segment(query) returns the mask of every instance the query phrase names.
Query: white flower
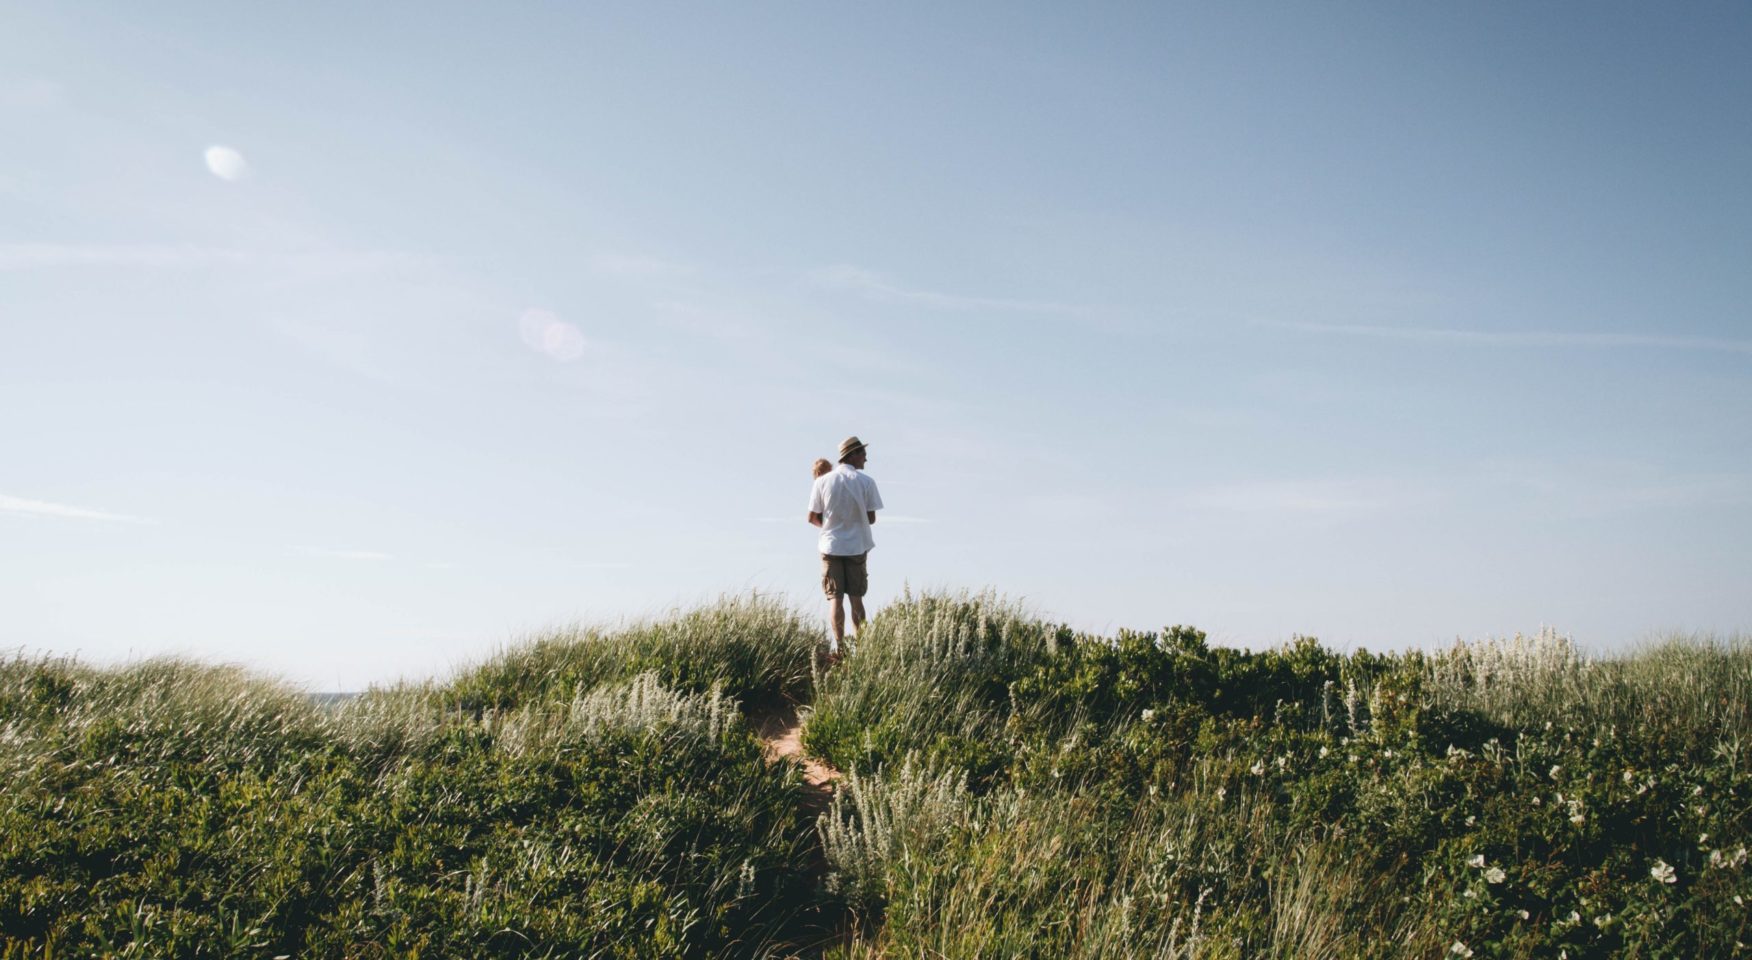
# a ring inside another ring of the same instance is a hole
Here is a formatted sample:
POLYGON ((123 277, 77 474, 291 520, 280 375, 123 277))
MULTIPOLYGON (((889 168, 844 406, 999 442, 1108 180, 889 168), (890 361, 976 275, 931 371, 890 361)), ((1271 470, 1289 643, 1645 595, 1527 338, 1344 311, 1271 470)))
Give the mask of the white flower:
POLYGON ((1285 769, 1287 765, 1287 758, 1283 756, 1279 756, 1275 758, 1274 762, 1277 768, 1281 770, 1285 769))
POLYGON ((1704 788, 1700 785, 1698 785, 1693 787, 1692 796, 1697 796, 1702 794, 1704 788))
POLYGON ((1484 854, 1477 854, 1467 860, 1467 865, 1474 868, 1484 868, 1486 861, 1484 854))
POLYGON ((1700 833, 1698 840, 1699 845, 1706 844, 1709 838, 1709 833, 1700 833))
POLYGON ((1556 780, 1562 771, 1561 765, 1554 765, 1550 768, 1549 777, 1556 780))
POLYGON ((1530 919, 1530 912, 1524 909, 1520 909, 1517 913, 1521 920, 1526 920, 1530 919))
POLYGON ((1631 783, 1633 781, 1634 777, 1633 771, 1628 769, 1623 772, 1622 777, 1623 782, 1627 784, 1631 783))
POLYGON ((1469 815, 1465 821, 1466 826, 1471 827, 1476 825, 1476 815, 1469 815))
POLYGON ((1570 822, 1575 825, 1582 825, 1586 819, 1585 813, 1577 812, 1572 814, 1569 818, 1570 822))
POLYGON ((1658 858, 1650 871, 1651 877, 1660 882, 1668 884, 1677 883, 1674 868, 1658 858))
POLYGON ((1454 955, 1461 957, 1469 957, 1473 956, 1473 952, 1464 942, 1456 940, 1452 945, 1449 952, 1454 955))
POLYGON ((1152 720, 1155 714, 1154 709, 1146 708, 1141 712, 1141 719, 1146 722, 1148 722, 1152 720))
POLYGON ((1743 898, 1739 895, 1734 895, 1734 902, 1738 905, 1744 906, 1744 902, 1743 898))
POLYGON ((1502 868, 1493 866, 1487 869, 1484 874, 1484 877, 1488 883, 1495 884, 1500 884, 1506 880, 1506 873, 1502 868))
POLYGON ((1329 748, 1323 745, 1319 748, 1318 757, 1322 759, 1326 758, 1329 754, 1329 748))
POLYGON ((1594 917, 1593 922, 1597 928, 1603 929, 1612 922, 1613 918, 1610 914, 1602 914, 1594 917))
POLYGON ((1224 799, 1226 796, 1226 787, 1219 787, 1216 792, 1216 797, 1219 801, 1224 799))
POLYGON ((1568 923, 1576 924, 1581 922, 1581 917, 1578 911, 1572 910, 1566 919, 1568 923))
POLYGON ((1263 774, 1265 769, 1264 761, 1262 760, 1256 762, 1250 769, 1250 773, 1256 776, 1263 774))

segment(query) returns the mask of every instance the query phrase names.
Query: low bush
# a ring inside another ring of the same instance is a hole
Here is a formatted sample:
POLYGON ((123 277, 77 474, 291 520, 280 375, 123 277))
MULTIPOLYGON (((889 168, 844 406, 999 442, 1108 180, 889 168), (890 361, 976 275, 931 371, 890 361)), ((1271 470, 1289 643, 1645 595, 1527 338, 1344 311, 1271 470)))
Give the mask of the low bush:
POLYGON ((1619 658, 1590 658, 1553 635, 1395 655, 1333 654, 1309 638, 1263 653, 1212 647, 1189 627, 1100 638, 1028 621, 996 598, 908 598, 878 616, 852 656, 824 682, 805 737, 813 748, 860 771, 847 798, 821 821, 825 848, 867 931, 846 955, 1183 956, 1729 956, 1743 950, 1751 893, 1752 777, 1742 753, 1752 715, 1752 652, 1744 644, 1681 640, 1619 658), (967 783, 950 801, 911 802, 931 783, 967 783))
POLYGON ((994 595, 910 595, 876 615, 841 666, 821 677, 811 671, 819 630, 773 601, 750 597, 622 630, 554 633, 440 682, 377 690, 332 707, 241 671, 164 660, 105 671, 54 658, 0 662, 0 957, 689 957, 798 955, 825 939, 824 917, 849 915, 852 934, 828 953, 843 957, 1680 957, 1745 955, 1752 896, 1752 648, 1743 642, 1683 638, 1617 657, 1593 657, 1551 633, 1431 652, 1337 654, 1306 638, 1262 652, 1215 647, 1190 627, 1098 637, 1051 624, 994 595), (796 766, 768 763, 743 716, 747 705, 810 701, 804 742, 848 774, 818 819, 796 766))
MULTIPOLYGON (((228 669, 161 660, 119 670, 94 670, 63 660, 14 658, 0 667, 0 956, 161 957, 678 957, 790 955, 808 930, 820 898, 816 877, 801 869, 815 843, 795 767, 768 764, 727 688, 733 678, 744 692, 782 694, 798 683, 792 625, 767 605, 735 603, 640 629, 617 668, 555 680, 529 656, 483 665, 455 682, 375 691, 325 710, 293 690, 228 669), (661 651, 746 651, 742 658, 629 674, 661 651), (777 636, 777 649, 754 653, 758 638, 777 636), (701 634, 716 626, 730 632, 714 641, 701 634)), ((618 641, 598 635, 588 653, 545 662, 603 662, 618 641)))
POLYGON ((451 706, 472 712, 570 700, 578 691, 652 672, 669 688, 697 694, 717 687, 742 704, 765 706, 806 701, 812 697, 812 662, 823 637, 821 628, 775 598, 754 595, 725 598, 714 604, 612 629, 579 625, 533 637, 460 674, 433 692, 451 706))

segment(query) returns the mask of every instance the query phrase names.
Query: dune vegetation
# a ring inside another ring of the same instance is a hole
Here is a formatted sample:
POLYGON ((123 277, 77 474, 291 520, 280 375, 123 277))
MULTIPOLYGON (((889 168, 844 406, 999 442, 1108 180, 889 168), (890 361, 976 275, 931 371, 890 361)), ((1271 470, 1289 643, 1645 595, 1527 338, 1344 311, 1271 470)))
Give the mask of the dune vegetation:
POLYGON ((444 680, 379 689, 332 704, 236 669, 162 660, 103 670, 63 659, 17 655, 0 665, 0 957, 1688 957, 1745 955, 1752 839, 1752 647, 1737 639, 1677 638, 1620 656, 1591 656, 1553 633, 1427 652, 1337 654, 1309 638, 1259 653, 1211 645, 1191 627, 1095 637, 1049 623, 994 595, 907 595, 880 612, 837 668, 818 670, 816 620, 767 597, 740 598, 626 627, 549 632, 444 680), (796 765, 767 759, 753 720, 793 707, 802 715, 804 748, 845 773, 824 811, 796 765))

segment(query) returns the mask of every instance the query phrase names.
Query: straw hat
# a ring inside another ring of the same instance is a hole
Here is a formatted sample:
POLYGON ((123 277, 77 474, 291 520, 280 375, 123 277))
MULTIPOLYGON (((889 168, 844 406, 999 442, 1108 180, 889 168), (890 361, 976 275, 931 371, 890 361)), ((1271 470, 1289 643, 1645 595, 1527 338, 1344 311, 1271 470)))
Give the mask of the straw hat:
POLYGON ((839 446, 839 460, 843 462, 846 458, 855 453, 866 448, 867 445, 854 435, 841 442, 839 446))

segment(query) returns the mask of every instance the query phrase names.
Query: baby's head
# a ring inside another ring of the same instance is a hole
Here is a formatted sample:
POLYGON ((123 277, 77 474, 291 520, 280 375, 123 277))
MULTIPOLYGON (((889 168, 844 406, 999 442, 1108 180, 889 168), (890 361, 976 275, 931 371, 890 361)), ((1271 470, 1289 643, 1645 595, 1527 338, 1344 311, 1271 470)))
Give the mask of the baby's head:
POLYGON ((812 471, 813 477, 818 478, 829 472, 834 468, 831 462, 824 458, 819 458, 814 461, 812 471))

